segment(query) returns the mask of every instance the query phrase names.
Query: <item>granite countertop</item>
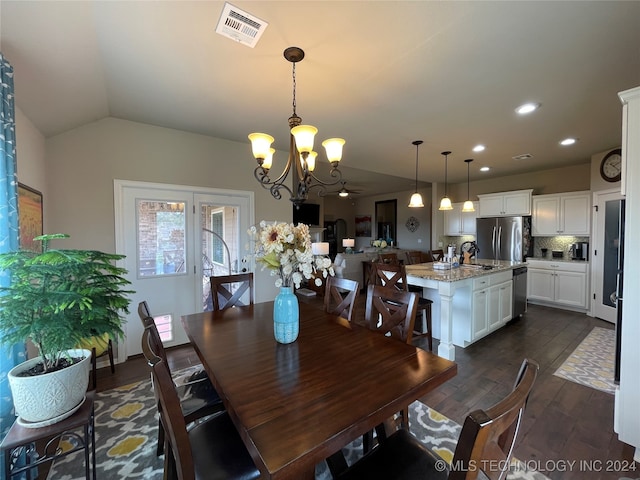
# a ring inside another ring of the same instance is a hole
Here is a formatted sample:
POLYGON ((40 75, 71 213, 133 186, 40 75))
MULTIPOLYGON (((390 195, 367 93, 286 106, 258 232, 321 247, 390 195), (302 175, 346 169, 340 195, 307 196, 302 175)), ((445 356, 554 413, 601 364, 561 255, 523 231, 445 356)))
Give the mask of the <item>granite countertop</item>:
POLYGON ((445 282, 454 282, 482 276, 489 275, 503 271, 512 270, 518 267, 527 265, 522 262, 501 261, 495 262, 491 260, 477 260, 473 263, 458 267, 444 270, 434 269, 432 263, 415 264, 406 266, 406 272, 408 276, 412 276, 427 279, 445 282), (482 269, 484 265, 491 266, 491 269, 482 269))
POLYGON ((536 261, 558 262, 577 263, 589 264, 589 261, 579 260, 574 260, 570 258, 565 257, 559 258, 553 258, 548 256, 546 257, 528 257, 527 260, 536 261))

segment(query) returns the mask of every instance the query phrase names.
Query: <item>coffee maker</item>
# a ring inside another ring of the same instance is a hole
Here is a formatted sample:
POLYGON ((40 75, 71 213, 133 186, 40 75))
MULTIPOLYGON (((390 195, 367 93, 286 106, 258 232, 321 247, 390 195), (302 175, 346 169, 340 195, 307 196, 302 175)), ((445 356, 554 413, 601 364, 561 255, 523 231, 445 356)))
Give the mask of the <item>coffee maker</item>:
POLYGON ((589 243, 587 242, 580 242, 571 244, 569 249, 570 255, 572 260, 587 261, 588 257, 589 243))

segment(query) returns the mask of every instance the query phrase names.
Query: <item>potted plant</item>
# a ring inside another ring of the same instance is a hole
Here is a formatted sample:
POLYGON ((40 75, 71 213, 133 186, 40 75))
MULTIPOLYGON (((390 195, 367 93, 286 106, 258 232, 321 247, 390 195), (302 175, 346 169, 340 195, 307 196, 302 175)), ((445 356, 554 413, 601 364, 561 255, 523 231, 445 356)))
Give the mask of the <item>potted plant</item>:
POLYGON ((129 300, 126 296, 134 292, 125 289, 130 282, 123 277, 128 272, 114 263, 125 256, 91 250, 51 249, 50 240, 68 238, 67 234, 50 234, 34 238, 42 243, 41 253, 24 250, 0 254, 0 270, 11 276, 10 286, 0 288, 0 342, 10 345, 31 341, 39 351, 40 357, 28 360, 9 371, 9 381, 19 422, 24 425, 37 427, 61 420, 74 412, 83 402, 88 384, 91 351, 74 348, 89 337, 108 335, 112 338, 123 337, 123 315, 128 313, 129 300))

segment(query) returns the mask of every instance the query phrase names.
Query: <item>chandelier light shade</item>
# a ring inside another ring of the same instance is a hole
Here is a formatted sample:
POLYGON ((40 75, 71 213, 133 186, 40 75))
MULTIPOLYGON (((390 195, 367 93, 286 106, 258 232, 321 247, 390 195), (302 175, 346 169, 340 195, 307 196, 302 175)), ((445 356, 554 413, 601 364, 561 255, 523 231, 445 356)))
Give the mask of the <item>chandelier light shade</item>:
POLYGON ((473 203, 470 199, 469 189, 470 181, 470 173, 469 175, 470 167, 470 163, 474 160, 472 159, 467 159, 466 158, 465 163, 467 163, 468 170, 467 189, 467 199, 464 203, 463 205, 462 212, 474 212, 475 210, 473 203))
POLYGON ((325 195, 327 186, 335 185, 340 182, 342 175, 338 167, 342 157, 342 150, 346 140, 339 138, 329 138, 322 143, 331 166, 329 173, 331 180, 324 181, 315 176, 315 172, 317 152, 313 151, 315 135, 319 132, 316 127, 309 125, 302 125, 302 120, 296 113, 296 63, 301 61, 304 57, 304 51, 297 47, 290 47, 284 50, 284 58, 292 64, 293 96, 293 114, 288 120, 290 131, 289 156, 282 173, 272 180, 269 174, 273 163, 273 157, 275 149, 270 147, 274 140, 273 136, 263 133, 251 133, 248 137, 251 142, 253 155, 258 163, 253 175, 265 189, 269 189, 274 199, 282 199, 282 189, 289 193, 290 201, 297 207, 307 199, 310 191, 316 188, 319 196, 325 195), (290 173, 296 178, 287 182, 290 173))
POLYGON ((453 209, 451 201, 447 195, 447 158, 451 151, 440 152, 445 158, 445 192, 444 196, 441 200, 439 210, 451 210, 453 209))
POLYGON ((413 208, 417 208, 424 207, 423 199, 420 193, 418 193, 418 154, 419 146, 424 142, 421 140, 416 140, 411 143, 416 146, 416 163, 415 186, 415 193, 411 195, 410 201, 408 207, 413 208))

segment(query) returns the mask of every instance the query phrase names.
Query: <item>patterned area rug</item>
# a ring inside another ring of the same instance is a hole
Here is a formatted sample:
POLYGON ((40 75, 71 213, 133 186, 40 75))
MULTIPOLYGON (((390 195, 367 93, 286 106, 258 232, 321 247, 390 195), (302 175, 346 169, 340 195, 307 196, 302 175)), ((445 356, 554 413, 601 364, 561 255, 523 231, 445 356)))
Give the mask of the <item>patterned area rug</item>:
MULTIPOLYGON (((161 480, 163 475, 163 459, 156 456, 157 422, 157 414, 154 396, 149 381, 143 381, 97 394, 95 408, 97 478, 118 478, 154 480, 161 480)), ((455 447, 461 428, 458 424, 416 400, 410 407, 410 423, 412 433, 449 463, 452 458, 455 447)), ((76 452, 55 463, 48 475, 48 480, 84 480, 84 470, 82 452, 76 452)), ((513 459, 508 480, 549 480, 545 476, 531 469, 525 464, 513 459)), ((351 463, 361 456, 362 448, 360 438, 344 449, 347 462, 351 463)), ((324 461, 316 466, 316 480, 330 480, 331 476, 324 461)))
POLYGON ((615 330, 595 327, 593 329, 556 372, 555 375, 579 384, 612 394, 615 392, 614 375, 615 341, 615 330))

